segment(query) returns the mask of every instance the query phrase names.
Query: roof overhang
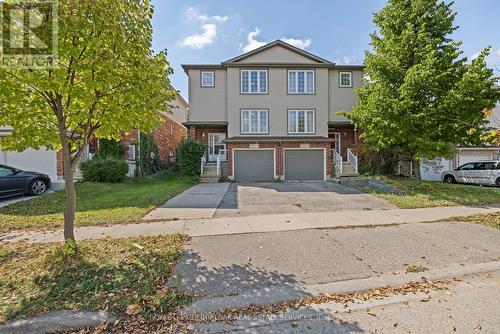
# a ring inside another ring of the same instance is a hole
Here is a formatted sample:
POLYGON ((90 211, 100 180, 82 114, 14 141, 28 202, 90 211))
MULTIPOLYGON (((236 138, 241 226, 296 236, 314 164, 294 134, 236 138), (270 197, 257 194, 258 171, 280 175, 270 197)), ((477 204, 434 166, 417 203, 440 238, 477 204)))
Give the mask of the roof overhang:
POLYGON ((231 67, 267 67, 274 68, 272 67, 303 68, 325 68, 343 70, 362 70, 366 67, 363 65, 338 65, 304 50, 289 44, 281 40, 277 40, 265 45, 218 64, 187 64, 181 65, 186 75, 190 69, 196 69, 213 70, 231 67), (278 63, 280 62, 272 63, 241 63, 242 60, 271 48, 275 46, 279 46, 300 55, 305 58, 314 61, 314 63, 278 63))
POLYGON ((188 74, 189 69, 204 69, 209 70, 220 69, 224 67, 220 64, 183 64, 181 66, 186 74, 188 74))
POLYGON ((226 121, 189 121, 181 123, 186 126, 191 126, 210 127, 223 127, 228 125, 228 122, 226 121))
POLYGON ((306 51, 289 44, 281 40, 276 40, 260 47, 223 62, 223 64, 231 63, 235 63, 247 58, 253 55, 261 52, 271 48, 275 46, 280 46, 291 51, 300 55, 306 58, 314 61, 318 63, 333 64, 329 61, 306 51))
POLYGON ((241 136, 242 137, 233 137, 223 140, 223 142, 228 143, 251 143, 274 142, 289 142, 312 143, 322 142, 327 143, 331 143, 335 141, 335 139, 331 138, 316 136, 281 136, 277 137, 275 136, 271 137, 271 136, 266 137, 262 136, 249 136, 245 137, 241 136))

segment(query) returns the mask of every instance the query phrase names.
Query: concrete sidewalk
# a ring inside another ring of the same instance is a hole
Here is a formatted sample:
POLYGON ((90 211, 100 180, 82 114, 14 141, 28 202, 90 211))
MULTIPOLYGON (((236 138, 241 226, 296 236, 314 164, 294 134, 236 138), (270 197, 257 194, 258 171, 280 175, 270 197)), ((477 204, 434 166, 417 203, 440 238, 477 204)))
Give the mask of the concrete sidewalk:
POLYGON ((229 187, 231 183, 202 184, 198 184, 190 188, 166 202, 165 204, 156 208, 144 217, 145 220, 150 220, 163 219, 165 220, 177 218, 187 219, 202 218, 209 218, 213 216, 229 187))
MULTIPOLYGON (((184 233, 193 237, 237 234, 286 231, 311 229, 351 227, 368 225, 368 226, 430 222, 452 217, 497 212, 498 208, 458 207, 444 207, 412 209, 368 210, 364 211, 358 210, 347 211, 283 214, 279 214, 239 217, 231 217, 204 219, 180 220, 121 225, 76 228, 75 235, 78 240, 91 239, 99 239, 109 237, 122 237, 151 236, 176 233, 184 233)), ((48 232, 26 231, 18 231, 0 235, 0 242, 15 242, 23 240, 34 243, 41 243, 63 241, 62 230, 48 232)))

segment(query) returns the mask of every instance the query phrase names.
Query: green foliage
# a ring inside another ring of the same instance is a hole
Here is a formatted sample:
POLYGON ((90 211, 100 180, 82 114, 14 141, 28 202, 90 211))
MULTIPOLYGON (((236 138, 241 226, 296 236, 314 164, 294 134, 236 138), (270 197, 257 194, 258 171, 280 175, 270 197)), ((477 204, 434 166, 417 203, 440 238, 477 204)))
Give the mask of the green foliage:
POLYGON ((432 185, 429 183, 421 183, 417 185, 416 189, 420 192, 424 193, 428 193, 432 191, 433 189, 432 185))
POLYGON ((151 50, 152 28, 151 24, 152 8, 149 1, 134 2, 114 0, 106 1, 80 0, 69 0, 58 2, 59 28, 58 39, 59 67, 55 69, 43 69, 35 70, 0 68, 0 124, 8 124, 14 127, 14 133, 3 145, 20 150, 30 147, 61 147, 60 124, 71 133, 70 143, 73 150, 81 147, 85 138, 90 138, 90 132, 94 132, 96 137, 120 139, 121 133, 135 129, 148 130, 154 128, 160 120, 158 110, 167 110, 169 101, 176 95, 170 87, 168 76, 172 71, 164 52, 154 55, 151 50))
POLYGON ((99 139, 99 146, 94 156, 94 159, 101 159, 108 158, 119 159, 123 159, 126 149, 122 146, 114 139, 99 139))
POLYGON ((205 152, 205 145, 202 143, 190 137, 189 137, 182 140, 179 144, 177 148, 178 154, 178 160, 180 169, 183 174, 193 176, 200 176, 200 164, 201 158, 205 152))
POLYGON ((141 176, 147 175, 151 175, 160 171, 166 168, 165 164, 162 163, 159 157, 158 148, 153 135, 148 133, 144 133, 140 132, 140 139, 139 158, 138 162, 139 172, 141 176))
MULTIPOLYGON (((171 87, 168 76, 173 72, 167 59, 165 50, 155 55, 152 50, 152 23, 153 9, 150 0, 138 1, 106 0, 59 0, 58 5, 58 62, 56 68, 28 69, 0 67, 0 124, 13 126, 13 134, 1 141, 2 147, 20 151, 30 147, 36 149, 43 146, 62 150, 66 178, 72 179, 71 171, 76 168, 91 138, 112 138, 119 140, 123 132, 130 132, 134 129, 148 131, 157 126, 161 119, 159 111, 169 109, 168 102, 175 98, 175 92, 171 87)), ((73 215, 76 199, 73 182, 65 187, 68 212, 65 222, 65 236, 73 233, 73 215)), ((5 0, 14 3, 18 0, 5 0)))
POLYGON ((489 53, 489 47, 482 51, 479 56, 470 63, 461 56, 460 43, 450 39, 451 34, 458 28, 452 24, 456 15, 449 4, 436 0, 389 0, 386 6, 373 17, 378 30, 370 36, 373 51, 366 51, 366 75, 362 88, 356 90, 360 101, 353 109, 352 113, 344 113, 358 127, 364 129, 362 138, 369 147, 376 150, 386 150, 396 148, 406 153, 410 159, 434 158, 445 155, 457 145, 481 144, 481 136, 487 129, 484 110, 493 109, 500 93, 492 88, 495 81, 492 70, 486 67, 485 58, 489 53))
POLYGON ((70 240, 66 240, 64 244, 64 254, 67 256, 73 257, 76 256, 78 251, 76 242, 74 241, 76 240, 68 239, 70 240))
POLYGON ((380 174, 379 173, 379 169, 377 165, 371 161, 363 161, 362 163, 361 161, 358 167, 358 173, 361 175, 366 175, 371 176, 380 174))
POLYGON ((124 160, 108 158, 106 159, 93 159, 87 160, 81 163, 80 167, 82 171, 83 178, 88 181, 99 182, 107 182, 109 183, 120 182, 124 180, 128 171, 128 164, 124 160))

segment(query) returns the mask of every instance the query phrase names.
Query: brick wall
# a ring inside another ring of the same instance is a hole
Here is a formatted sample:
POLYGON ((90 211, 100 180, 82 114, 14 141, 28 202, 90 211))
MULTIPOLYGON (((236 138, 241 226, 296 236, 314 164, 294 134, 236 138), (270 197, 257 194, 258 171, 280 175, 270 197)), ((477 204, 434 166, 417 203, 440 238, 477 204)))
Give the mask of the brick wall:
MULTIPOLYGON (((289 148, 299 148, 303 142, 289 142, 283 143, 273 142, 265 143, 259 143, 259 149, 264 148, 275 148, 276 174, 278 177, 282 177, 284 174, 284 149, 289 148)), ((326 173, 329 178, 332 174, 332 158, 331 143, 310 143, 310 148, 319 148, 326 149, 327 158, 326 163, 327 169, 326 173)), ((228 151, 228 175, 232 177, 232 157, 233 157, 232 153, 233 149, 238 148, 249 148, 249 143, 230 143, 227 145, 228 151)))
POLYGON ((128 146, 131 145, 138 145, 138 131, 139 130, 135 129, 133 131, 127 134, 123 133, 119 144, 126 148, 124 159, 129 160, 128 151, 128 146))
POLYGON ((162 116, 163 120, 159 127, 154 131, 154 137, 157 143, 160 160, 174 162, 177 156, 176 151, 178 143, 187 136, 187 129, 183 126, 166 116, 162 116))
MULTIPOLYGON (((157 129, 153 132, 155 140, 157 143, 160 160, 174 162, 176 159, 176 149, 178 144, 187 134, 187 129, 183 126, 166 116, 162 115, 163 120, 157 129), (170 154, 172 151, 173 155, 170 154)), ((138 130, 136 129, 127 134, 123 133, 119 144, 126 148, 124 159, 129 161, 128 150, 128 145, 138 145, 138 130)), ((64 168, 62 151, 58 151, 56 156, 57 160, 57 174, 60 178, 64 176, 64 168)), ((93 141, 89 147, 91 152, 95 152, 97 148, 97 141, 93 141)))
POLYGON ((340 133, 340 138, 341 154, 344 160, 348 159, 347 158, 347 148, 356 148, 359 138, 359 133, 355 130, 353 126, 346 126, 342 127, 329 127, 329 137, 334 138, 333 132, 340 133))

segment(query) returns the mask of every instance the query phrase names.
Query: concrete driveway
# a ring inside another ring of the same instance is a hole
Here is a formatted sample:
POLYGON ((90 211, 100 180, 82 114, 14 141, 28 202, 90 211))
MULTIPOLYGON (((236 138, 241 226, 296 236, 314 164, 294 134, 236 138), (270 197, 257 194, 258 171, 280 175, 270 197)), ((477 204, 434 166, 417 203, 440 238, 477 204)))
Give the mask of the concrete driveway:
POLYGON ((292 183, 232 183, 227 191, 215 213, 215 217, 245 216, 269 214, 312 212, 327 212, 343 210, 365 210, 392 209, 396 207, 384 200, 362 192, 330 182, 296 182, 292 183))

